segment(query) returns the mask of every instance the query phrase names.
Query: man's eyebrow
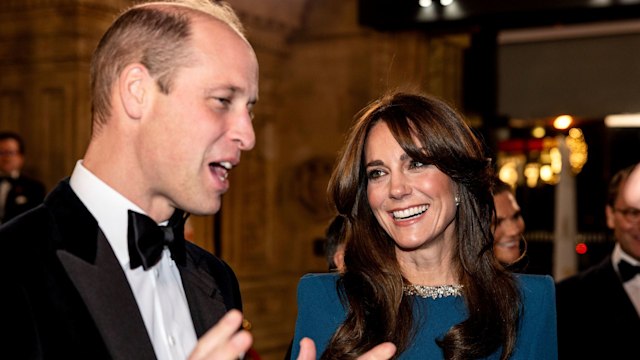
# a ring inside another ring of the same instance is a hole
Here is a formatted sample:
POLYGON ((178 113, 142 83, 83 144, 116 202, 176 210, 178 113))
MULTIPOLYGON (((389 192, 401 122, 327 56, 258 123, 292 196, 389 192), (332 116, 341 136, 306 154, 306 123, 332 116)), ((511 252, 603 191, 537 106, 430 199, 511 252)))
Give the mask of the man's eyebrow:
MULTIPOLYGON (((231 93, 231 95, 240 94, 244 93, 244 90, 240 87, 235 86, 231 85, 222 85, 220 86, 210 87, 205 89, 205 94, 208 96, 212 96, 214 92, 221 91, 227 91, 231 93)), ((250 105, 254 105, 258 102, 258 98, 256 97, 251 97, 247 103, 250 105)))
POLYGON ((236 86, 226 85, 221 85, 219 86, 208 87, 203 91, 207 94, 210 94, 219 91, 226 91, 230 92, 234 94, 242 91, 237 87, 236 86))

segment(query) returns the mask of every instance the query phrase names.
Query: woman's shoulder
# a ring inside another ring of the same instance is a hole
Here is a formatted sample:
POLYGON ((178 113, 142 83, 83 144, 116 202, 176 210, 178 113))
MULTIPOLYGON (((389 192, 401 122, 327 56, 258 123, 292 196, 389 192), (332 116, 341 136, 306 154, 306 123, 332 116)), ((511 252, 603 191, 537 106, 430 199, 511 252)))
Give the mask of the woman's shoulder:
POLYGON ((555 287, 553 278, 549 275, 527 274, 514 274, 515 277, 522 294, 525 302, 537 301, 542 298, 555 299, 555 287))
POLYGON ((299 314, 310 312, 315 313, 322 312, 327 317, 330 313, 332 318, 338 316, 342 321, 344 316, 344 308, 340 300, 340 296, 338 292, 337 281, 341 276, 333 273, 325 273, 323 274, 307 274, 302 277, 298 286, 298 300, 299 314))
POLYGON ((514 276, 518 282, 519 286, 525 289, 539 289, 554 288, 554 282, 553 278, 549 275, 529 274, 525 274, 516 273, 514 276))
POLYGON ((335 273, 309 273, 302 276, 299 282, 298 287, 298 294, 303 293, 328 292, 332 293, 336 291, 336 285, 339 278, 339 274, 335 273))
POLYGON ((336 281, 339 277, 339 273, 333 272, 329 272, 327 273, 308 273, 302 276, 300 281, 303 282, 331 282, 335 283, 336 281))
POLYGON ((337 281, 340 275, 336 273, 311 273, 301 277, 298 287, 298 295, 296 328, 293 342, 292 353, 292 358, 296 358, 300 350, 299 341, 304 337, 308 337, 314 341, 320 355, 328 343, 332 335, 344 320, 346 312, 340 300, 337 289, 337 281))
POLYGON ((553 279, 550 275, 516 274, 515 277, 521 290, 521 313, 516 351, 511 358, 515 359, 557 359, 557 344, 555 296, 555 288, 553 279))

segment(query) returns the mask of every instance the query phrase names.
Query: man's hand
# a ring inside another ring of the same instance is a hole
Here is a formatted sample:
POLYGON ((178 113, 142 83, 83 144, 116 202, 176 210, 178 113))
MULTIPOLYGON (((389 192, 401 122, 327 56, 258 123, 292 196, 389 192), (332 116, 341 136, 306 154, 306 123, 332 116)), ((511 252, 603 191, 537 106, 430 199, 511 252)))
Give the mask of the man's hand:
POLYGON ((190 355, 189 360, 203 360, 207 359, 224 360, 236 360, 242 357, 249 349, 253 341, 250 333, 245 330, 237 331, 241 327, 243 316, 238 310, 231 310, 213 327, 198 341, 194 350, 190 355))
MULTIPOLYGON (((395 345, 389 342, 387 342, 378 345, 359 357, 357 358, 360 360, 386 360, 391 358, 395 354, 396 350, 395 345)), ((314 342, 308 338, 303 338, 300 343, 300 352, 297 360, 316 360, 316 350, 314 342)))

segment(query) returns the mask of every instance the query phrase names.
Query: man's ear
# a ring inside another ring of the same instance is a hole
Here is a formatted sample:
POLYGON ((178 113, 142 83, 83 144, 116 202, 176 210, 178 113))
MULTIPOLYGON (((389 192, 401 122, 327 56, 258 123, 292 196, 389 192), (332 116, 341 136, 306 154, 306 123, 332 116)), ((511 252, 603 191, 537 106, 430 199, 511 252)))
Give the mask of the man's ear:
POLYGON ((146 101, 149 101, 149 95, 147 86, 152 79, 149 75, 147 68, 141 64, 137 63, 128 65, 120 74, 118 90, 122 105, 124 110, 131 119, 140 119, 143 113, 146 101))
POLYGON ((615 227, 614 210, 612 206, 608 205, 607 204, 605 209, 606 217, 606 222, 609 229, 614 229, 615 227))

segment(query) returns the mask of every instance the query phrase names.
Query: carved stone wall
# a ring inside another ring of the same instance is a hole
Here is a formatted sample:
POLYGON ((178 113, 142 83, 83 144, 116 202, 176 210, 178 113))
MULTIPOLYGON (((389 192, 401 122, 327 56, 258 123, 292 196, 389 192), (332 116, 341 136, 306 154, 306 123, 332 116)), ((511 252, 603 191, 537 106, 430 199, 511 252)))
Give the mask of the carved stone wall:
POLYGON ((82 155, 90 134, 90 117, 88 67, 91 53, 97 40, 122 5, 118 0, 106 4, 102 1, 41 0, 21 1, 16 0, 0 2, 0 87, 0 129, 16 130, 24 136, 27 148, 25 172, 41 178, 50 189, 62 178, 69 174, 77 159, 82 155))

